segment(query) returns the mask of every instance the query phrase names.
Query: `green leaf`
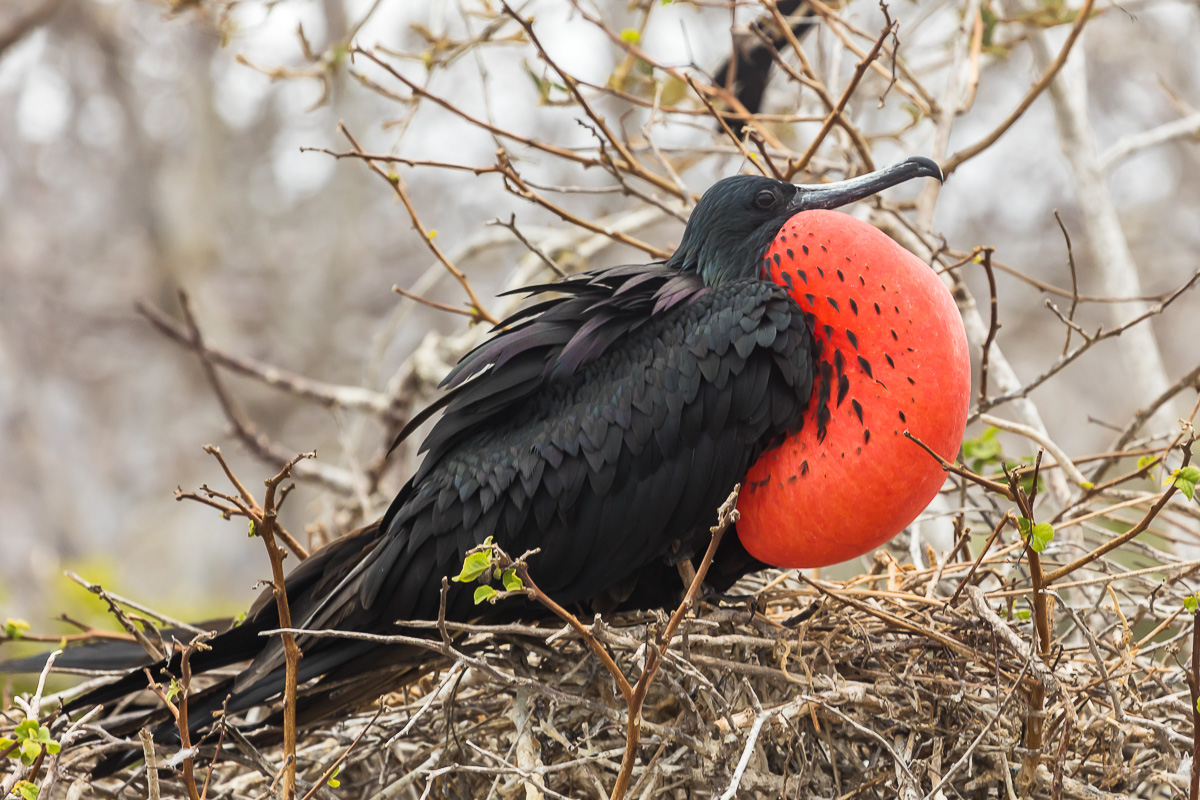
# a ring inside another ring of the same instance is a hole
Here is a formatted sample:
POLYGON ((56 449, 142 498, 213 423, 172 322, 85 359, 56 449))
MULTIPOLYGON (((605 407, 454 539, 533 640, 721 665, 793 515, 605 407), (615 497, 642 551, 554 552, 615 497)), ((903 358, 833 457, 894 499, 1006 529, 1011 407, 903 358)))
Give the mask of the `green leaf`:
POLYGON ((1200 697, 1198 697, 1196 703, 1196 707, 1197 711, 1200 711, 1200 697))
MULTIPOLYGON (((6 751, 15 743, 14 740, 4 737, 0 737, 0 752, 6 751)), ((8 754, 10 758, 13 757, 12 754, 8 754)))
POLYGON ((12 788, 12 794, 19 797, 23 800, 36 800, 40 792, 40 788, 28 780, 21 780, 12 788))
POLYGON ((1026 620, 1030 619, 1031 615, 1031 611, 1028 609, 1018 609, 1013 611, 1015 618, 1022 620, 1026 620))
POLYGON ((1173 484, 1187 497, 1189 501, 1194 499, 1197 483, 1200 482, 1200 468, 1193 466, 1189 466, 1181 469, 1174 470, 1172 474, 1173 479, 1173 484))
POLYGON ((1196 614, 1200 604, 1196 595, 1195 594, 1187 596, 1183 600, 1183 605, 1184 609, 1193 614, 1196 614))
POLYGON ((172 700, 180 693, 181 688, 175 679, 172 679, 170 685, 165 693, 168 700, 172 700))
POLYGON ((626 28, 621 31, 620 36, 621 40, 629 44, 638 44, 640 40, 640 33, 636 29, 630 28, 626 28))
POLYGON ((1157 459, 1157 457, 1152 455, 1145 455, 1138 459, 1137 464, 1138 470, 1142 470, 1153 464, 1157 459))
POLYGON ((251 519, 248 522, 248 538, 253 538, 257 535, 257 531, 255 521, 251 519))
POLYGON ((518 591, 524 588, 523 582, 517 574, 515 569, 511 568, 503 571, 501 578, 502 583, 506 591, 518 591))
POLYGON ((337 777, 340 772, 340 764, 334 770, 327 781, 327 783, 330 787, 335 789, 340 787, 340 781, 337 777))
POLYGON ((474 594, 474 603, 478 605, 486 601, 493 601, 499 593, 494 587, 483 585, 476 588, 474 594))
POLYGON ((42 747, 35 739, 27 739, 19 745, 20 759, 25 766, 31 766, 42 752, 42 747))
POLYGON ((14 619, 10 618, 5 620, 3 628, 3 632, 5 637, 11 640, 16 641, 21 639, 26 631, 30 630, 31 625, 23 619, 14 619))
POLYGON ((999 429, 990 426, 978 438, 965 440, 962 445, 963 459, 971 461, 972 471, 979 472, 988 465, 999 461, 1002 453, 1001 443, 997 439, 999 429))
POLYGON ((472 582, 488 571, 491 565, 491 549, 479 551, 468 555, 464 561, 462 569, 459 575, 452 580, 459 582, 472 582))
POLYGON ((1054 529, 1050 523, 1039 523, 1035 524, 1027 518, 1018 517, 1018 526, 1021 536, 1028 541, 1032 550, 1039 553, 1045 550, 1054 537, 1054 529))

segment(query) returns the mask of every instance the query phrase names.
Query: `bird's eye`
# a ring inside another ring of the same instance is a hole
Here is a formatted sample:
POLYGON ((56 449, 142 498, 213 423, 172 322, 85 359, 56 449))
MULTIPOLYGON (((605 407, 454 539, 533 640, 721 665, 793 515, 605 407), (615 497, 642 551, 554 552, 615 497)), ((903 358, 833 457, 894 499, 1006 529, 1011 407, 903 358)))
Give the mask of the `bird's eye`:
POLYGON ((764 189, 757 193, 754 201, 757 208, 764 210, 770 209, 777 203, 777 198, 775 194, 769 190, 764 189))

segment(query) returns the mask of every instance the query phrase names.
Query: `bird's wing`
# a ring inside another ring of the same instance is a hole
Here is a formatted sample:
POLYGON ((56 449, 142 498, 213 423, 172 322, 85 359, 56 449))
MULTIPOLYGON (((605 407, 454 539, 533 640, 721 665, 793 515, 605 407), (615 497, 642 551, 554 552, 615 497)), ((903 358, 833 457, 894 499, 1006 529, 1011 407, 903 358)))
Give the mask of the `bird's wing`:
MULTIPOLYGON (((423 445, 426 459, 380 523, 384 539, 357 570, 312 610, 309 625, 386 627, 395 619, 433 618, 437 613, 441 577, 457 573, 466 552, 490 535, 513 556, 540 547, 529 563, 534 579, 561 602, 587 601, 675 551, 680 558, 694 546, 693 535, 712 524, 715 510, 760 452, 798 426, 813 383, 813 342, 806 318, 780 287, 764 281, 744 280, 707 288, 694 276, 664 267, 640 267, 598 271, 542 288, 560 293, 504 322, 494 337, 466 356, 445 383, 456 393, 423 445)), ((470 592, 456 584, 446 612, 453 617, 472 615, 470 592)), ((275 667, 274 656, 259 667, 275 667)))

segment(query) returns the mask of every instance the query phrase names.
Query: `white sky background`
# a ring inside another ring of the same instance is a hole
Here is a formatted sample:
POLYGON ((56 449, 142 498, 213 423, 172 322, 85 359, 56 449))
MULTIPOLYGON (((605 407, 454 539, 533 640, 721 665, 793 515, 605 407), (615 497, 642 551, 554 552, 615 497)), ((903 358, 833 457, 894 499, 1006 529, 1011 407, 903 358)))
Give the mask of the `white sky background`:
MULTIPOLYGON (((155 334, 132 310, 138 299, 175 312, 174 290, 187 288, 209 342, 330 382, 360 383, 370 370, 366 357, 398 299, 390 285, 409 285, 432 263, 387 187, 359 163, 298 151, 301 146, 345 148, 336 126, 342 119, 368 150, 481 165, 493 162, 494 140, 428 103, 403 134, 382 124, 405 111, 343 79, 329 104, 310 111, 322 92, 316 80, 273 81, 235 60, 239 53, 258 66, 304 68, 295 31, 300 23, 317 51, 329 44, 330 29, 357 20, 371 3, 330 0, 238 5, 228 46, 193 12, 173 17, 146 3, 80 0, 0 57, 0 617, 25 616, 38 623, 79 601, 61 599, 57 574, 76 565, 116 591, 189 615, 242 609, 261 570, 260 543, 245 541, 243 522, 225 523, 207 509, 173 501, 172 490, 222 482, 201 444, 218 443, 250 484, 269 472, 235 444, 193 358, 155 334)), ((1069 286, 1064 246, 1051 212, 1058 208, 1074 237, 1082 292, 1098 293, 1048 99, 1043 97, 995 147, 957 171, 940 195, 935 226, 956 249, 994 244, 998 258, 1053 284, 1069 286)), ((1102 151, 1119 139, 1200 108, 1200 74, 1191 55, 1199 34, 1195 4, 1167 0, 1107 9, 1085 33, 1093 127, 1102 151)), ((1137 154, 1111 171, 1110 183, 1148 293, 1168 290, 1198 267, 1197 146, 1186 140, 1137 154)), ((430 89, 499 124, 559 143, 589 144, 573 109, 537 107, 525 66, 543 73, 528 48, 496 44, 481 52, 490 74, 485 86, 470 55, 435 76, 430 89)), ((1092 353, 1036 397, 1053 435, 1072 453, 1104 448, 1112 433, 1088 421, 1088 415, 1122 424, 1133 410, 1113 347, 1092 353)), ((503 192, 498 176, 403 170, 424 221, 447 250, 483 233, 486 221, 514 213, 523 225, 559 224, 503 192)), ((245 381, 228 381, 249 414, 290 449, 313 449, 335 464, 371 453, 377 442, 349 421, 245 381)), ((713 67, 729 52, 728 14, 678 5, 657 9, 642 46, 665 62, 713 67)), ((1061 330, 1034 292, 1001 277, 1002 345, 1026 380, 1041 372, 1061 347, 1061 330)), ((555 0, 526 5, 550 54, 575 74, 603 84, 621 56, 605 38, 555 0)), ((1028 51, 1020 44, 1006 61, 985 56, 978 103, 955 127, 951 152, 989 132, 1036 78, 1028 51)), ((386 0, 357 40, 411 53, 424 47, 410 24, 462 34, 459 3, 386 0)), ((958 22, 961 2, 893 3, 907 59, 921 71, 949 60, 939 43, 958 22)), ((1200 304, 1193 298, 1158 326, 1171 380, 1195 364, 1200 304)), ((416 309, 384 347, 378 387, 430 328, 453 332, 458 320, 416 309)), ((520 164, 525 176, 553 184, 608 185, 606 178, 532 156, 520 164)), ((823 32, 804 41, 839 92, 854 62, 823 32)), ((475 289, 489 298, 521 252, 514 246, 469 265, 475 289)), ((305 490, 291 504, 285 523, 295 531, 330 511, 319 490, 305 490)), ((898 144, 877 146, 880 162, 927 152, 933 133, 927 122, 898 144)), ((621 195, 574 195, 563 202, 592 217, 630 207, 621 195)), ((872 131, 895 128, 905 116, 895 102, 880 113, 868 103, 853 109, 872 131)), ((711 159, 684 173, 693 190, 737 169, 736 161, 711 159)), ((718 142, 708 128, 660 128, 659 144, 718 142)), ((868 31, 880 26, 876 3, 854 3, 849 16, 868 31)), ((768 110, 794 109, 793 90, 776 77, 768 110)), ((604 4, 618 28, 635 22, 624 1, 604 4)), ((680 229, 672 224, 650 232, 652 242, 674 242, 680 229)), ((1093 306, 1081 312, 1092 327, 1108 320, 1106 308, 1093 306)), ((433 297, 458 304, 460 295, 445 281, 433 297)), ((797 126, 791 134, 801 148, 816 126, 797 126)), ((425 69, 412 61, 399 68, 418 81, 425 69)), ((635 255, 611 250, 604 264, 635 255)))

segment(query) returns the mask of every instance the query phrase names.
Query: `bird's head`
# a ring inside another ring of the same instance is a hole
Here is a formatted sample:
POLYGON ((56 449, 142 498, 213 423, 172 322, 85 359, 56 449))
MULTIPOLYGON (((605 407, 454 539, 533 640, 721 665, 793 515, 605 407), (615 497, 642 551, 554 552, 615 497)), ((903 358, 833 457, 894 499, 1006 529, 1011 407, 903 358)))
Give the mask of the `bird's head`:
POLYGON ((786 221, 796 214, 808 210, 836 208, 867 197, 892 186, 920 177, 943 178, 937 164, 928 158, 914 157, 888 168, 840 182, 814 185, 797 185, 756 175, 738 175, 719 181, 707 190, 694 209, 678 247, 667 263, 673 267, 697 272, 709 286, 740 278, 759 277, 760 260, 786 221))

